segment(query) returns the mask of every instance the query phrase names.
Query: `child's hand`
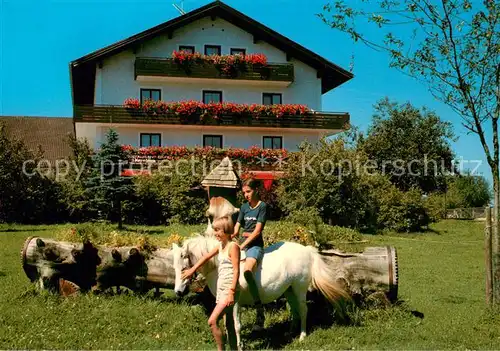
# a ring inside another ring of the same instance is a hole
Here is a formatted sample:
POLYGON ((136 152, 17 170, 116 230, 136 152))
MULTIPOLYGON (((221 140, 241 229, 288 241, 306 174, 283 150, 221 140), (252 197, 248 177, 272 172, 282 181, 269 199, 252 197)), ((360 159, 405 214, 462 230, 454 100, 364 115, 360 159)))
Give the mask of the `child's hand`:
POLYGON ((181 277, 182 280, 185 280, 190 278, 195 272, 196 271, 191 268, 189 269, 188 269, 182 272, 181 277))
POLYGON ((234 294, 232 290, 230 290, 227 296, 226 301, 226 306, 232 306, 234 303, 234 294))

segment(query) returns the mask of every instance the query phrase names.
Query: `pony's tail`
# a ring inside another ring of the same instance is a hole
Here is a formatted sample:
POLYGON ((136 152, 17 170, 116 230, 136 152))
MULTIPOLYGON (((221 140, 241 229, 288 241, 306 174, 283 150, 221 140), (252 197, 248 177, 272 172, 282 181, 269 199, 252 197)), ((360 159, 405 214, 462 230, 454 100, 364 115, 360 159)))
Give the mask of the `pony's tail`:
POLYGON ((311 269, 312 279, 312 287, 318 290, 332 303, 338 305, 340 300, 350 300, 351 298, 348 292, 336 282, 336 271, 326 264, 323 260, 317 249, 311 247, 311 252, 313 260, 311 269))

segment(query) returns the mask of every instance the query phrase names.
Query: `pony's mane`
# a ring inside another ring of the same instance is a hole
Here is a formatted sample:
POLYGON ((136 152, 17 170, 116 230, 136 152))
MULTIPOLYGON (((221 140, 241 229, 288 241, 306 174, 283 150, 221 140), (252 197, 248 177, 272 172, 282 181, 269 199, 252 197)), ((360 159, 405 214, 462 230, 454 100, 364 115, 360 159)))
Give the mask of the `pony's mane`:
MULTIPOLYGON (((183 246, 186 250, 190 258, 192 264, 194 264, 206 254, 218 245, 218 241, 214 238, 199 234, 184 241, 183 246)), ((204 269, 207 271, 211 271, 217 267, 217 255, 206 263, 204 269)))

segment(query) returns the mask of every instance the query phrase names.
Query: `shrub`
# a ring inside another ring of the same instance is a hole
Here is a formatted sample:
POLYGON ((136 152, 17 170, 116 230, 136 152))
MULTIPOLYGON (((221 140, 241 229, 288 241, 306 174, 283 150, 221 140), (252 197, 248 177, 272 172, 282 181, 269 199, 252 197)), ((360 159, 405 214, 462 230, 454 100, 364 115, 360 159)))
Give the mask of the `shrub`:
POLYGON ((292 241, 307 245, 317 246, 321 249, 335 245, 341 242, 353 242, 360 241, 361 237, 360 233, 353 229, 349 228, 324 224, 318 212, 315 208, 308 207, 303 209, 297 210, 291 213, 286 219, 279 222, 271 222, 271 226, 266 226, 264 237, 266 244, 272 244, 281 241, 292 241))
POLYGON ((432 193, 425 199, 424 204, 429 217, 432 222, 436 222, 446 217, 445 199, 445 195, 441 193, 435 192, 437 193, 432 193))
POLYGON ((60 201, 61 187, 54 179, 52 175, 45 176, 42 168, 40 173, 36 168, 37 163, 43 156, 43 149, 36 152, 31 151, 22 141, 9 137, 5 126, 0 121, 0 222, 30 223, 34 224, 45 223, 55 223, 66 219, 66 212, 60 201))
POLYGON ((278 242, 285 241, 297 242, 303 245, 310 245, 314 246, 315 243, 310 231, 305 227, 297 224, 290 221, 281 221, 277 222, 271 222, 266 225, 263 234, 264 241, 266 246, 269 246, 278 242))
POLYGON ((447 208, 453 209, 454 208, 463 208, 484 207, 489 203, 492 197, 490 187, 485 177, 466 174, 464 175, 459 175, 448 177, 447 182, 447 208))
POLYGON ((147 252, 151 252, 159 248, 171 248, 172 243, 180 243, 183 237, 173 229, 168 235, 158 236, 153 236, 142 230, 131 231, 127 230, 121 231, 116 231, 110 224, 104 223, 87 223, 76 225, 70 228, 65 228, 56 234, 56 238, 62 241, 75 242, 79 243, 89 241, 95 245, 99 245, 112 247, 129 246, 135 246, 147 252))
MULTIPOLYGON (((135 190, 132 199, 124 203, 124 212, 127 223, 148 224, 170 224, 174 223, 191 224, 198 224, 205 221, 205 212, 208 207, 208 202, 206 196, 201 197, 200 194, 192 191, 195 188, 200 185, 203 172, 197 168, 193 173, 190 164, 179 164, 178 171, 170 174, 155 173, 151 175, 141 175, 134 178, 135 190)), ((196 168, 200 164, 196 162, 196 168)))
POLYGON ((316 227, 312 234, 313 237, 320 249, 325 248, 332 246, 336 246, 340 244, 348 243, 352 243, 361 241, 361 234, 357 231, 351 228, 342 227, 338 226, 333 226, 322 223, 316 227))
POLYGON ((405 192, 398 190, 395 186, 391 186, 382 193, 380 199, 380 204, 378 216, 378 224, 379 228, 403 232, 420 231, 430 223, 431 219, 428 214, 425 207, 421 192, 415 189, 405 192))
POLYGON ((68 213, 68 220, 74 222, 83 222, 88 221, 97 217, 97 209, 92 206, 89 192, 86 191, 86 184, 91 174, 92 160, 93 151, 86 139, 77 139, 74 135, 69 135, 67 142, 71 148, 72 153, 67 161, 72 165, 68 170, 68 174, 58 182, 61 187, 60 200, 62 205, 68 213), (77 165, 76 169, 73 165, 77 165), (79 174, 77 169, 81 171, 79 174))

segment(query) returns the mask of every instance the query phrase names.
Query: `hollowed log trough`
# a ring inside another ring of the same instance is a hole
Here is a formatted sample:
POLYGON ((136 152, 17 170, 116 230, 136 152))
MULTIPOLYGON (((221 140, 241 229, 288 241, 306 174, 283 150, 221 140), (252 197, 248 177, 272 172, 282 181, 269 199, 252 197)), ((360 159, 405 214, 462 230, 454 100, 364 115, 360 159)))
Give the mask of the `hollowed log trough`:
MULTIPOLYGON (((28 278, 40 288, 57 292, 65 296, 76 294, 80 291, 102 292, 114 287, 125 287, 137 293, 145 293, 154 288, 158 294, 160 288, 173 289, 175 281, 175 273, 172 267, 173 261, 171 250, 160 248, 149 253, 137 247, 115 247, 95 246, 91 243, 72 243, 37 237, 28 237, 24 244, 21 253, 23 268, 28 278)), ((390 247, 369 247, 360 253, 349 253, 333 250, 322 251, 323 259, 337 271, 336 280, 346 288, 354 298, 363 299, 374 297, 393 302, 397 300, 398 284, 398 262, 396 248, 390 247)), ((203 278, 200 274, 191 285, 191 292, 201 292, 205 288, 203 278)))

